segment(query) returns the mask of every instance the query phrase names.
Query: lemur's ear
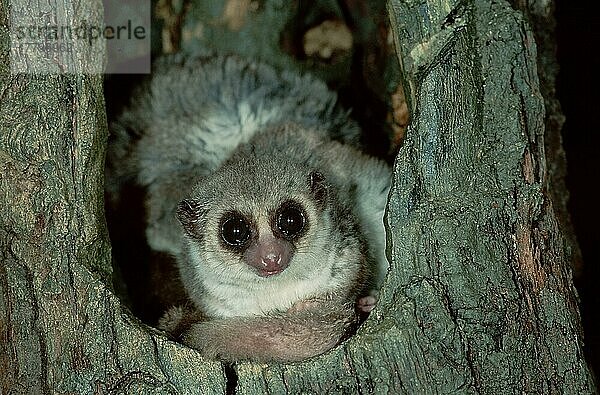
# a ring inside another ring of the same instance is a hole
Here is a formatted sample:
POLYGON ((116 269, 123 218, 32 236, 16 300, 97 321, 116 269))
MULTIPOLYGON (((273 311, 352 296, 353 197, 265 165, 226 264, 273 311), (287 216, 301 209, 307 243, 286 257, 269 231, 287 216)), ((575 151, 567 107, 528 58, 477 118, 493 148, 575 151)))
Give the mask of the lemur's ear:
POLYGON ((186 234, 191 237, 197 239, 202 239, 202 229, 206 211, 198 200, 190 199, 185 199, 178 204, 176 212, 176 215, 179 221, 182 225, 186 234))
POLYGON ((325 178, 321 172, 314 171, 309 174, 309 184, 311 192, 315 200, 321 208, 324 206, 327 199, 327 186, 325 178))

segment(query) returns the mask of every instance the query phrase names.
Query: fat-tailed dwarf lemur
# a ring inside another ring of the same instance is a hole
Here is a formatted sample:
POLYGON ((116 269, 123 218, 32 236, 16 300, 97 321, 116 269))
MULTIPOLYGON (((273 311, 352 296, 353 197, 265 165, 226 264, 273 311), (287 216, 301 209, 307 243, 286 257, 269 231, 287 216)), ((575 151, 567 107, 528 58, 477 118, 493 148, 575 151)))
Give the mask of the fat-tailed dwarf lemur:
POLYGON ((189 57, 173 56, 155 61, 152 77, 135 92, 129 105, 112 124, 107 170, 107 189, 118 196, 120 184, 129 179, 146 189, 147 240, 151 249, 175 255, 181 279, 193 307, 174 307, 163 315, 160 326, 173 336, 207 356, 224 360, 296 361, 325 352, 345 338, 361 316, 373 309, 375 292, 387 270, 383 219, 389 187, 390 169, 384 162, 364 155, 356 149, 359 130, 323 82, 311 76, 277 71, 267 65, 230 56, 189 57))

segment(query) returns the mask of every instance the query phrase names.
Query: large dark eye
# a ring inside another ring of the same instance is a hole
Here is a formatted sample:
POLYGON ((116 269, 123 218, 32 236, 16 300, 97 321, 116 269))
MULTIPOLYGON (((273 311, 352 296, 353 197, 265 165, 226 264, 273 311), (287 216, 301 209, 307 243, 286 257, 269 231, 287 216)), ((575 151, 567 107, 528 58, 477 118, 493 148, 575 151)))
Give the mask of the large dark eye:
POLYGON ((221 237, 229 245, 237 247, 244 245, 250 238, 251 234, 250 226, 245 218, 238 214, 231 214, 222 222, 221 229, 221 237))
POLYGON ((300 235, 304 229, 306 222, 305 216, 302 210, 298 207, 296 205, 284 204, 278 211, 276 215, 276 222, 275 224, 278 230, 282 233, 285 238, 294 238, 300 235))

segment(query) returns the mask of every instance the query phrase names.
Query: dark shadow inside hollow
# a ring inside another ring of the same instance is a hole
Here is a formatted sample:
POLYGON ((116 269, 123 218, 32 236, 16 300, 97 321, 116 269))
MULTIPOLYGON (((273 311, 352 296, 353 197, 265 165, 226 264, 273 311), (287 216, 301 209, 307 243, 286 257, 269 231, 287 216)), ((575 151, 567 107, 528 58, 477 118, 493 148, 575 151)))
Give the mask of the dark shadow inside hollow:
MULTIPOLYGON (((145 190, 131 182, 123 185, 119 193, 120 198, 117 202, 106 195, 106 218, 112 247, 113 269, 113 285, 117 294, 126 305, 145 323, 155 325, 160 317, 171 305, 184 302, 186 298, 178 276, 174 258, 162 253, 151 250, 146 241, 145 231, 146 225, 145 198, 145 190)), ((128 105, 131 99, 134 89, 148 77, 144 75, 109 75, 105 80, 105 96, 109 126, 128 105)), ((109 135, 109 146, 114 138, 109 135)))
POLYGON ((123 199, 115 204, 107 204, 106 211, 108 226, 112 245, 113 267, 114 272, 113 283, 118 295, 138 317, 147 324, 154 325, 169 307, 185 303, 187 299, 183 286, 180 282, 174 258, 164 253, 153 251, 148 247, 145 236, 145 230, 144 189, 133 185, 127 185, 123 192, 123 199))

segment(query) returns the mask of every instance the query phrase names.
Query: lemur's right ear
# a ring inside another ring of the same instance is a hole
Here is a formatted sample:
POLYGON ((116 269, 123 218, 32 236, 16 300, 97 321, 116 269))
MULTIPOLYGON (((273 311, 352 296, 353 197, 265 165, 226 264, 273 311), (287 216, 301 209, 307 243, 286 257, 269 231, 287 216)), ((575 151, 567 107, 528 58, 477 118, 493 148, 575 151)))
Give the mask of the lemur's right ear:
POLYGON ((178 204, 176 212, 176 215, 184 230, 187 235, 198 240, 202 238, 202 231, 206 210, 199 201, 192 199, 185 199, 178 204))

